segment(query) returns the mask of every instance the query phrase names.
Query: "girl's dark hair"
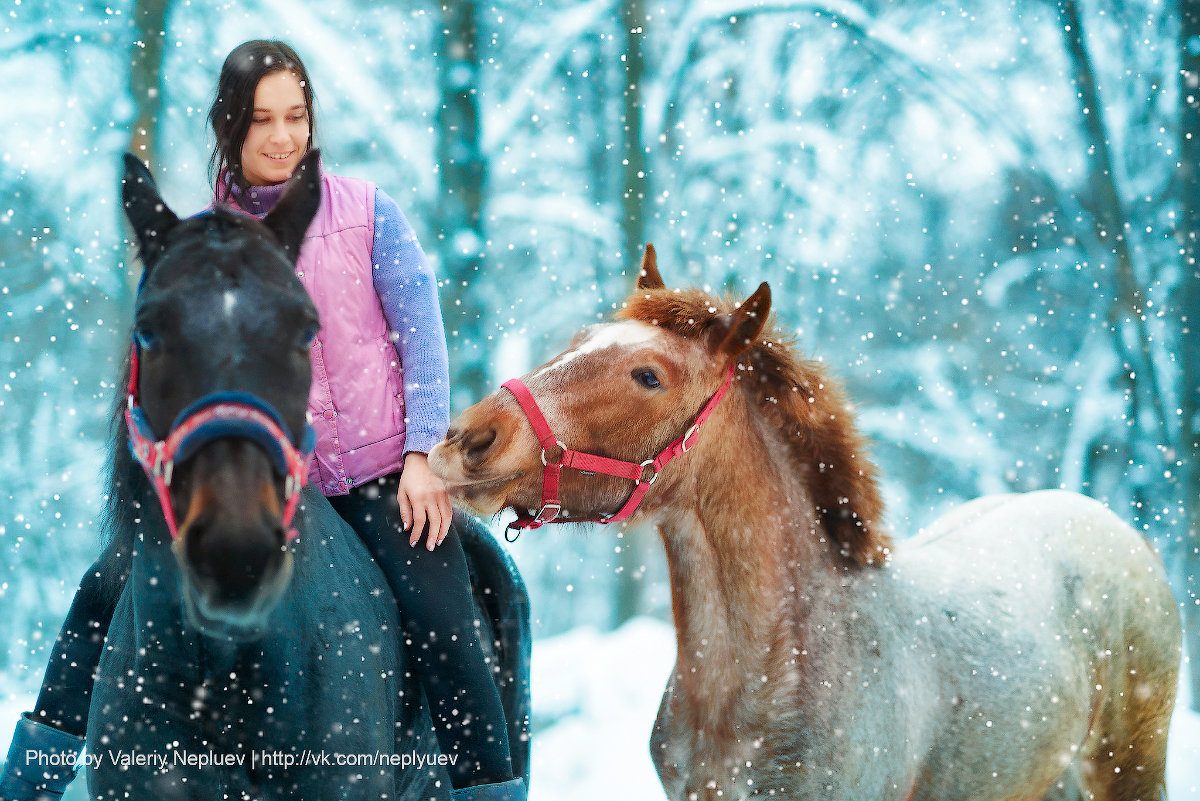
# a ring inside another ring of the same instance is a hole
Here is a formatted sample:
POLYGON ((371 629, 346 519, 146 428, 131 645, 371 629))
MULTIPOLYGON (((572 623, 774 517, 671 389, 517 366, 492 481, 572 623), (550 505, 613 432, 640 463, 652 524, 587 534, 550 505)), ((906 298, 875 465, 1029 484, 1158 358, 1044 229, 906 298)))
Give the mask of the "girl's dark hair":
POLYGON ((209 123, 217 141, 209 162, 210 179, 216 188, 219 200, 227 200, 232 184, 245 190, 248 186, 240 165, 240 155, 253 118, 255 92, 261 79, 269 74, 286 71, 294 73, 299 80, 304 95, 309 126, 309 149, 315 145, 315 98, 310 79, 301 59, 288 44, 275 40, 252 40, 239 45, 229 53, 221 70, 216 95, 209 113, 209 123))

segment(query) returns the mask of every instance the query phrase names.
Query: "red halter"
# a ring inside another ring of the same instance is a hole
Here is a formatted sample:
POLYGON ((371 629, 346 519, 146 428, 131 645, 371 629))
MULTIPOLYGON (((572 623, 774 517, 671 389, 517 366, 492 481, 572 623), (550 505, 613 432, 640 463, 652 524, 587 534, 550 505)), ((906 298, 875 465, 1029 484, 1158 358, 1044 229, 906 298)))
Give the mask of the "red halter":
POLYGON ((684 434, 666 447, 655 457, 639 463, 628 462, 569 449, 557 439, 528 388, 518 379, 510 380, 501 385, 514 395, 532 426, 542 448, 541 457, 544 467, 541 508, 535 515, 518 512, 518 519, 509 524, 508 529, 536 529, 547 523, 582 522, 596 522, 604 524, 622 521, 631 516, 665 464, 694 447, 701 427, 715 409, 731 385, 735 367, 730 364, 723 385, 712 395, 684 434), (588 473, 599 473, 635 481, 635 487, 627 500, 615 514, 580 520, 557 520, 562 507, 559 497, 559 480, 562 467, 569 467, 588 473), (557 447, 563 454, 555 461, 548 461, 547 451, 557 447))
POLYGON ((202 444, 222 437, 235 436, 251 439, 266 449, 277 472, 285 478, 285 506, 282 521, 289 543, 299 535, 291 525, 300 498, 300 490, 306 480, 308 465, 316 441, 311 427, 307 426, 299 447, 292 443, 278 414, 271 405, 252 395, 239 392, 223 392, 207 395, 181 412, 164 440, 157 440, 146 419, 138 399, 139 349, 136 343, 132 347, 128 403, 125 413, 130 449, 154 487, 173 541, 179 535, 169 493, 175 461, 185 459, 202 444))

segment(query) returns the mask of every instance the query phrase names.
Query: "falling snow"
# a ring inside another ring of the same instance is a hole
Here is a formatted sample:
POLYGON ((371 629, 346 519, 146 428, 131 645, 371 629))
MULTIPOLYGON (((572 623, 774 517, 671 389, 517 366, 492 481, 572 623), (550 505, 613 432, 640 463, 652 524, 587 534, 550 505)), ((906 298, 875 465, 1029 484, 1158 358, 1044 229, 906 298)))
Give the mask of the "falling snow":
MULTIPOLYGON (((935 3, 799 5, 677 0, 645 7, 645 19, 624 25, 617 0, 476 5, 474 59, 447 42, 437 6, 262 0, 169 3, 160 84, 140 98, 131 92, 130 57, 146 49, 127 5, 6 0, 1 77, 5 110, 0 152, 0 639, 0 738, 30 701, 77 580, 96 554, 107 421, 127 340, 137 269, 119 227, 116 166, 144 100, 161 100, 151 160, 169 204, 187 213, 208 204, 206 115, 219 62, 234 43, 255 36, 287 38, 307 59, 319 97, 319 136, 328 168, 377 182, 404 206, 439 274, 458 412, 505 379, 553 357, 581 325, 611 315, 632 284, 633 249, 653 240, 666 281, 744 294, 763 280, 771 282, 778 322, 844 383, 881 471, 890 527, 902 537, 955 504, 988 493, 1062 487, 1098 497, 1143 532, 1167 560, 1178 599, 1191 614, 1193 654, 1200 646, 1200 548, 1186 518, 1200 519, 1187 434, 1198 405, 1185 383, 1196 358, 1193 244, 1180 162, 1193 152, 1180 110, 1195 107, 1200 84, 1181 62, 1177 7, 1156 2, 1082 3, 1077 24, 1061 16, 1076 4, 935 3), (471 192, 446 180, 486 175, 478 220, 455 209, 471 192), (473 102, 477 131, 444 122, 449 97, 473 102), (624 103, 633 95, 641 105, 635 120, 624 103), (1070 43, 1082 31, 1085 61, 1070 43)), ((644 746, 673 653, 665 565, 652 531, 530 533, 512 548, 532 592, 535 630, 534 798, 662 798, 644 746), (580 742, 619 743, 628 772, 616 773, 580 742)), ((1180 702, 1168 771, 1173 799, 1200 799, 1200 719, 1180 702)))

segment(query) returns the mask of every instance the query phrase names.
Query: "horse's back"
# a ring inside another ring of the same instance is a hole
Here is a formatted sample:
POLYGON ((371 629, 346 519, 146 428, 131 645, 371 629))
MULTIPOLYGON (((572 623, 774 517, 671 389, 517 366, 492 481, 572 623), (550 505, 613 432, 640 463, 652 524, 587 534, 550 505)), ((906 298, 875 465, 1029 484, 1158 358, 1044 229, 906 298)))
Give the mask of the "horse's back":
MULTIPOLYGON (((902 612, 924 622, 913 634, 933 657, 921 664, 941 674, 940 688, 950 716, 938 729, 938 747, 931 750, 929 775, 956 776, 952 761, 989 766, 994 774, 1009 773, 1033 784, 1054 782, 1055 775, 1031 776, 1024 766, 1038 763, 1037 754, 1059 753, 1064 766, 1081 759, 1095 761, 1117 743, 1141 762, 1098 766, 1110 777, 1126 772, 1161 777, 1160 758, 1174 697, 1180 651, 1180 621, 1161 561, 1146 540, 1103 505, 1081 495, 1057 490, 981 498, 953 510, 916 536, 897 545, 889 572, 911 602, 902 612), (1021 745, 1006 754, 986 744, 1009 729, 1021 745)), ((1088 785, 1098 799, 1140 796, 1108 793, 1088 785)), ((940 785, 931 797, 958 797, 940 785)), ((1055 763, 1041 760, 1052 774, 1055 763)))
POLYGON ((1147 540, 1099 502, 1076 493, 1052 490, 981 498, 953 510, 913 538, 898 544, 893 562, 895 571, 924 588, 926 602, 977 608, 1004 629, 1052 631, 1113 661, 1127 658, 1146 667, 1176 670, 1180 651, 1180 627, 1177 609, 1162 562, 1147 540))
POLYGON ((1080 611, 1101 605, 1113 612, 1112 605, 1101 603, 1110 599, 1092 594, 1097 587, 1110 588, 1118 596, 1137 600, 1121 610, 1135 617, 1153 621, 1157 629, 1178 619, 1163 563, 1147 541, 1100 502, 1079 494, 1055 489, 1029 493, 990 496, 971 501, 947 513, 914 537, 897 545, 896 564, 903 569, 941 575, 953 583, 955 574, 968 575, 974 588, 989 587, 1002 594, 1016 589, 1023 596, 1045 592, 1059 596, 1062 589, 1080 611))

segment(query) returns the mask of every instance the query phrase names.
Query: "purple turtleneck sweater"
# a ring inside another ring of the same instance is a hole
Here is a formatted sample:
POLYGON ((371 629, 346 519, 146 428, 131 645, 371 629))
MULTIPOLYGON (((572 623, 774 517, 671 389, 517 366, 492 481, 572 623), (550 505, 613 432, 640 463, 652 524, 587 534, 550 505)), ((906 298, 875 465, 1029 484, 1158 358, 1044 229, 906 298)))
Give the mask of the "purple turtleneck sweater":
MULTIPOLYGON (((449 384, 447 348, 434 275, 410 225, 394 201, 381 189, 376 189, 374 241, 372 252, 373 284, 386 319, 396 338, 396 347, 403 370, 406 425, 404 452, 426 453, 445 436, 449 421, 449 384)), ((233 190, 240 206, 260 218, 270 211, 282 194, 285 184, 233 190)))

